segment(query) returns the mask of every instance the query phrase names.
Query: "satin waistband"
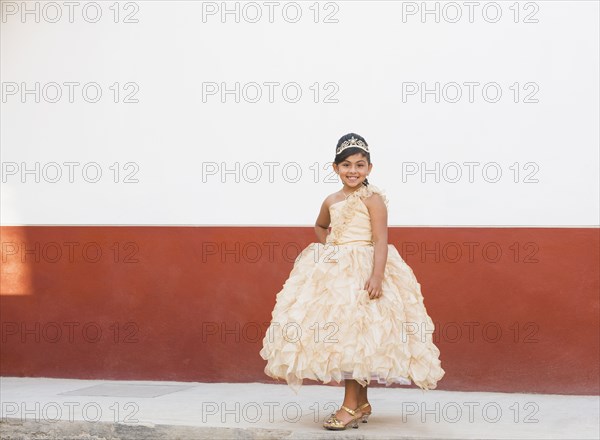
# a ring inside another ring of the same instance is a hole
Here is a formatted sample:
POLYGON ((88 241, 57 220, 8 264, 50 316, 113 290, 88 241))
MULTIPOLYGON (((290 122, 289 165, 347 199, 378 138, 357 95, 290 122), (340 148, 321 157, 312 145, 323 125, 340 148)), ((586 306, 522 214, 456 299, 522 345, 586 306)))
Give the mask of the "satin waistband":
POLYGON ((356 241, 351 241, 338 243, 334 242, 326 242, 325 245, 347 246, 374 246, 373 242, 365 240, 354 240, 356 241))

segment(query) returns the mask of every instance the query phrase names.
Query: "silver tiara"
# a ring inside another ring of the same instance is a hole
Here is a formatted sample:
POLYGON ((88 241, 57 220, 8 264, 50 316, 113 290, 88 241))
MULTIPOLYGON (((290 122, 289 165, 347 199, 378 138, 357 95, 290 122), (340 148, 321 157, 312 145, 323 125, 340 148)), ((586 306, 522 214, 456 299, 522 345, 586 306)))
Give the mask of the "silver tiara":
POLYGON ((357 139, 353 136, 352 138, 348 140, 343 142, 337 149, 336 151, 336 155, 338 155, 343 151, 348 148, 354 147, 362 149, 368 153, 370 152, 367 144, 361 140, 357 139))

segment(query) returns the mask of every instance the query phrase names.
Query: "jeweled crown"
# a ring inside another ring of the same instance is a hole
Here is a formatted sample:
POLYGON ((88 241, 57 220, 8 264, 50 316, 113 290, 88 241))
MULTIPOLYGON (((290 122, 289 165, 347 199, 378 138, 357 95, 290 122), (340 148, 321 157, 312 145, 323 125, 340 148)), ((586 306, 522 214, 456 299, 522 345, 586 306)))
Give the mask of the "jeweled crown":
POLYGON ((370 152, 367 144, 361 140, 357 139, 353 136, 352 138, 348 140, 343 142, 336 150, 336 155, 338 155, 343 151, 348 148, 354 147, 362 149, 368 153, 370 152))

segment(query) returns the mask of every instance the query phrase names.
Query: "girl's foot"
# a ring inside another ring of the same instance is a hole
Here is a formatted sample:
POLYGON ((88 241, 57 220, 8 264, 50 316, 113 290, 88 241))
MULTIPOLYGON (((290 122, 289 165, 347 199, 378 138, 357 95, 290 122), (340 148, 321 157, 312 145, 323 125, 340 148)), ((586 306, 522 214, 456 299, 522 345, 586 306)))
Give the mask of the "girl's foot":
MULTIPOLYGON (((362 421, 363 423, 367 423, 367 419, 371 414, 371 409, 370 405, 367 401, 365 404, 359 405, 354 409, 355 415, 358 421, 362 421)), ((348 412, 340 408, 337 412, 331 414, 326 420, 330 420, 334 417, 341 421, 345 423, 352 419, 352 418, 348 412)))

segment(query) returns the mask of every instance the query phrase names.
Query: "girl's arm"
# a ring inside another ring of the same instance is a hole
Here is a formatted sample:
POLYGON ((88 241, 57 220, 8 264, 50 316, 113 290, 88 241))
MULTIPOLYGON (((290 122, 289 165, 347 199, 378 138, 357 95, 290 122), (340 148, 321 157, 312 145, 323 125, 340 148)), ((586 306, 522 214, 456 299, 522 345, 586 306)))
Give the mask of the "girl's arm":
POLYGON ((330 224, 330 218, 328 198, 323 203, 318 217, 315 223, 315 232, 319 243, 325 244, 328 233, 328 229, 330 224))
POLYGON ((369 211, 371 222, 374 247, 374 264, 372 276, 383 279, 387 259, 388 249, 388 212, 382 197, 377 193, 364 200, 369 211))

